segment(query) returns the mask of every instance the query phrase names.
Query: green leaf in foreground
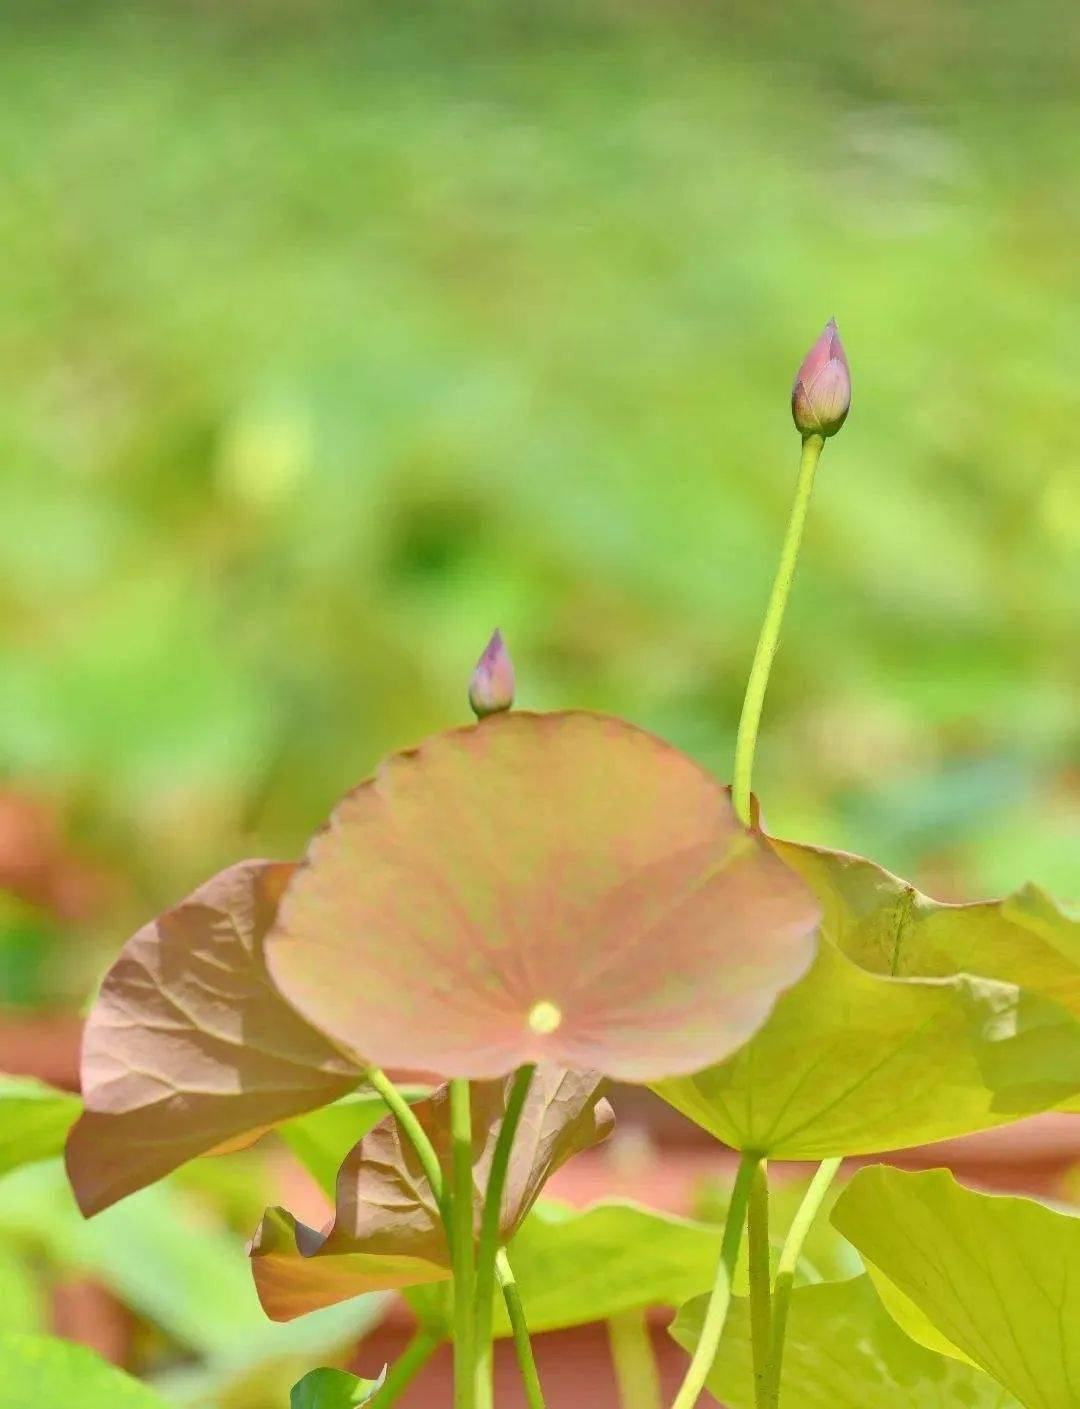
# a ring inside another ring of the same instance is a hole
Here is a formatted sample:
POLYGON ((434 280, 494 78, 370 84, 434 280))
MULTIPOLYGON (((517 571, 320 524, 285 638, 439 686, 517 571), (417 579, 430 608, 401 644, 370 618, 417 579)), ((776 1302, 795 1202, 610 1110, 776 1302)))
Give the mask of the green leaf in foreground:
POLYGON ((377 1380, 362 1379, 340 1369, 323 1367, 312 1370, 293 1386, 290 1397, 290 1409, 354 1409, 369 1402, 385 1382, 385 1370, 377 1380))
MULTIPOLYGON (((676 1306, 713 1285, 723 1231, 718 1227, 662 1213, 628 1202, 602 1202, 575 1213, 550 1205, 537 1209, 512 1242, 509 1253, 531 1331, 547 1331, 601 1320, 624 1311, 653 1306, 676 1306)), ((511 1331, 501 1298, 496 1311, 497 1334, 505 1336, 511 1331)))
POLYGON ((868 859, 846 853, 773 839, 774 850, 808 882, 824 909, 823 930, 848 957, 870 971, 900 978, 945 978, 962 971, 1018 986, 1049 998, 1080 1017, 1080 921, 1038 888, 1029 885, 1006 899, 957 904, 938 902, 868 859))
MULTIPOLYGON (((981 1371, 933 1353, 906 1337, 884 1309, 866 1275, 848 1281, 824 1283, 798 1288, 792 1293, 781 1384, 782 1409, 1016 1409, 1016 1401, 981 1371)), ((707 1381, 708 1389, 730 1409, 754 1409, 755 1400, 748 1300, 736 1297, 732 1303, 720 1348, 707 1381)), ((697 1346, 707 1301, 701 1296, 681 1309, 670 1333, 687 1352, 697 1346)))
POLYGON ((6 1334, 0 1336, 0 1409, 90 1409, 166 1409, 166 1401, 142 1384, 101 1359, 86 1347, 50 1336, 6 1334))
MULTIPOLYGON (((531 1332, 551 1331, 600 1321, 623 1312, 654 1306, 676 1306, 711 1287, 720 1250, 721 1231, 718 1227, 654 1211, 628 1202, 611 1200, 577 1211, 544 1201, 533 1210, 507 1249, 531 1332)), ((410 1288, 406 1296, 426 1328, 440 1335, 448 1334, 448 1291, 443 1285, 410 1288)), ((494 1330, 497 1337, 509 1336, 511 1330, 501 1296, 496 1296, 494 1330)))
POLYGON ((804 979, 780 997, 766 1023, 740 1053, 694 1076, 664 1081, 653 1087, 667 1102, 728 1144, 782 1158, 811 1158, 879 1152, 954 1137, 1073 1102, 1080 1096, 1080 966, 1073 960, 1075 921, 1047 897, 1028 889, 1006 900, 965 905, 942 905, 864 858, 773 840, 774 849, 809 883, 823 909, 822 940, 816 960, 804 979))
POLYGON ((866 1270, 882 1303, 893 1319, 906 1334, 921 1345, 937 1353, 950 1356, 970 1365, 975 1363, 947 1339, 917 1305, 871 1263, 865 1263, 866 1270))
POLYGON ((787 1159, 818 1159, 834 1155, 874 1153, 956 1136, 1003 1123, 1026 1110, 1044 1109, 1067 1097, 1067 1089, 1046 1074, 1063 1068, 1064 1058, 1053 1060, 1055 1033, 1070 1047, 1080 1030, 1063 1012, 1064 1029, 1042 1024, 1046 1005, 1038 998, 1035 1029, 1049 1037, 1032 1058, 1028 1001, 1014 986, 960 975, 949 979, 893 979, 869 972, 850 960, 825 937, 808 976, 781 997, 765 1026, 736 1056, 695 1076, 656 1083, 653 1089, 678 1110, 729 1145, 787 1159), (1039 1086, 1034 1104, 1024 1107, 1017 1093, 1039 1086))
POLYGON ((1029 884, 1002 902, 1007 919, 1028 929, 1040 937, 1068 962, 1080 970, 1080 907, 1059 902, 1037 886, 1029 884))
POLYGON ((951 1343, 1008 1389, 1028 1409, 1076 1409, 1080 1395, 1080 1220, 1026 1199, 982 1194, 963 1188, 944 1169, 914 1174, 878 1166, 858 1172, 832 1212, 834 1225, 908 1298, 951 1343))
POLYGON ((81 1102, 77 1096, 57 1090, 33 1079, 0 1073, 0 1175, 25 1164, 53 1157, 61 1152, 69 1129, 81 1111, 81 1102))

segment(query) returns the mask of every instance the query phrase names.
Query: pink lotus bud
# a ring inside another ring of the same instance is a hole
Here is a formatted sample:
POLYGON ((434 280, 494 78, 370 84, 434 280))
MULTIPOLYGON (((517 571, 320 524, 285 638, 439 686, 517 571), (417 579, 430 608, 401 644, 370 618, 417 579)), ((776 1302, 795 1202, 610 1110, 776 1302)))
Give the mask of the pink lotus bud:
POLYGON ((510 709, 514 701, 515 681, 513 665, 500 631, 495 630, 474 671, 469 688, 469 703, 478 718, 510 709))
POLYGON ((814 434, 829 437, 841 428, 849 411, 851 396, 851 380, 848 364, 834 319, 830 319, 825 328, 806 356, 797 374, 792 393, 792 413, 795 424, 804 437, 814 434))

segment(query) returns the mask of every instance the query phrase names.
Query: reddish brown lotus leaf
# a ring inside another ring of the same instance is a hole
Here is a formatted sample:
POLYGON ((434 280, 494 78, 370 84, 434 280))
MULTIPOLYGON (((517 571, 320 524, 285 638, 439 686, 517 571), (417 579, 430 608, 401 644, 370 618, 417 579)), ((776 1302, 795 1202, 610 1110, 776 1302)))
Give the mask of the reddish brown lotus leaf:
POLYGON ((298 1016, 273 988, 264 966, 262 945, 293 865, 250 860, 225 870, 131 938, 108 973, 85 1026, 81 1073, 85 1111, 68 1136, 67 1169, 80 1206, 87 1217, 159 1178, 194 1156, 239 1145, 281 1120, 335 1100, 358 1085, 362 1071, 298 1016))
POLYGON ((382 1066, 421 1068, 454 1077, 495 1078, 538 1059, 637 1082, 696 1070, 733 1052, 762 1024, 778 994, 801 976, 813 955, 818 906, 808 888, 777 859, 760 835, 739 826, 725 791, 692 761, 654 737, 618 720, 581 713, 512 713, 434 737, 414 751, 396 756, 341 803, 287 890, 267 947, 267 964, 279 989, 319 1029, 382 1066))
POLYGON ((366 1250, 335 1252, 326 1246, 329 1239, 296 1219, 282 1207, 268 1208, 260 1223, 249 1249, 256 1288, 263 1309, 270 1319, 283 1322, 371 1291, 388 1291, 449 1279, 450 1269, 423 1257, 366 1250))
MULTIPOLYGON (((264 1309, 273 1320, 286 1320, 366 1291, 391 1289, 449 1278, 449 1253, 436 1202, 410 1142, 402 1140, 396 1121, 390 1116, 363 1138, 342 1164, 338 1178, 334 1221, 327 1232, 321 1235, 279 1208, 267 1210, 250 1247, 255 1284, 264 1309)), ((595 1073, 569 1072, 545 1066, 535 1073, 515 1138, 500 1215, 501 1238, 506 1242, 521 1224, 550 1174, 574 1154, 598 1143, 610 1133, 614 1120, 609 1104, 599 1095, 603 1080, 595 1073)), ((473 1086, 474 1220, 478 1231, 484 1191, 510 1083, 486 1082, 473 1086)), ((448 1087, 443 1087, 412 1108, 431 1141, 447 1174, 451 1161, 448 1087)))

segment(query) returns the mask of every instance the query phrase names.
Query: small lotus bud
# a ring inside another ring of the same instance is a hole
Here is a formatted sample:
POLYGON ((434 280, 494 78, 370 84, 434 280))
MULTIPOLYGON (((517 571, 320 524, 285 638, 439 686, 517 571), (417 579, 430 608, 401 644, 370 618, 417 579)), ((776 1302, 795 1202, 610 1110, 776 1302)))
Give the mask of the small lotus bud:
POLYGON ((515 682, 513 665, 500 631, 496 629, 479 660, 472 677, 469 689, 469 702, 478 719, 510 709, 514 699, 515 682))
POLYGON ((792 413, 795 424, 804 437, 813 434, 829 437, 841 428, 849 411, 851 396, 851 380, 848 364, 834 319, 830 319, 825 328, 806 356, 797 374, 792 393, 792 413))

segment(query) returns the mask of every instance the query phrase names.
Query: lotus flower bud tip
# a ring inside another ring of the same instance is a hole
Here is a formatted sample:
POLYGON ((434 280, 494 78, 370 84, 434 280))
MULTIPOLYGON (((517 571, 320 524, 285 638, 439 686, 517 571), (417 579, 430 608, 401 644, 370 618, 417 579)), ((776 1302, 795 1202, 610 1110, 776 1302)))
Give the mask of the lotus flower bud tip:
POLYGON ((479 660, 473 674, 469 689, 469 703, 478 719, 510 709, 514 701, 515 682, 513 665, 500 631, 496 629, 479 660))
POLYGON ((831 319, 807 354, 798 371, 792 391, 791 405, 794 423, 804 437, 814 434, 829 437, 841 428, 849 411, 851 396, 850 372, 835 320, 831 319))

